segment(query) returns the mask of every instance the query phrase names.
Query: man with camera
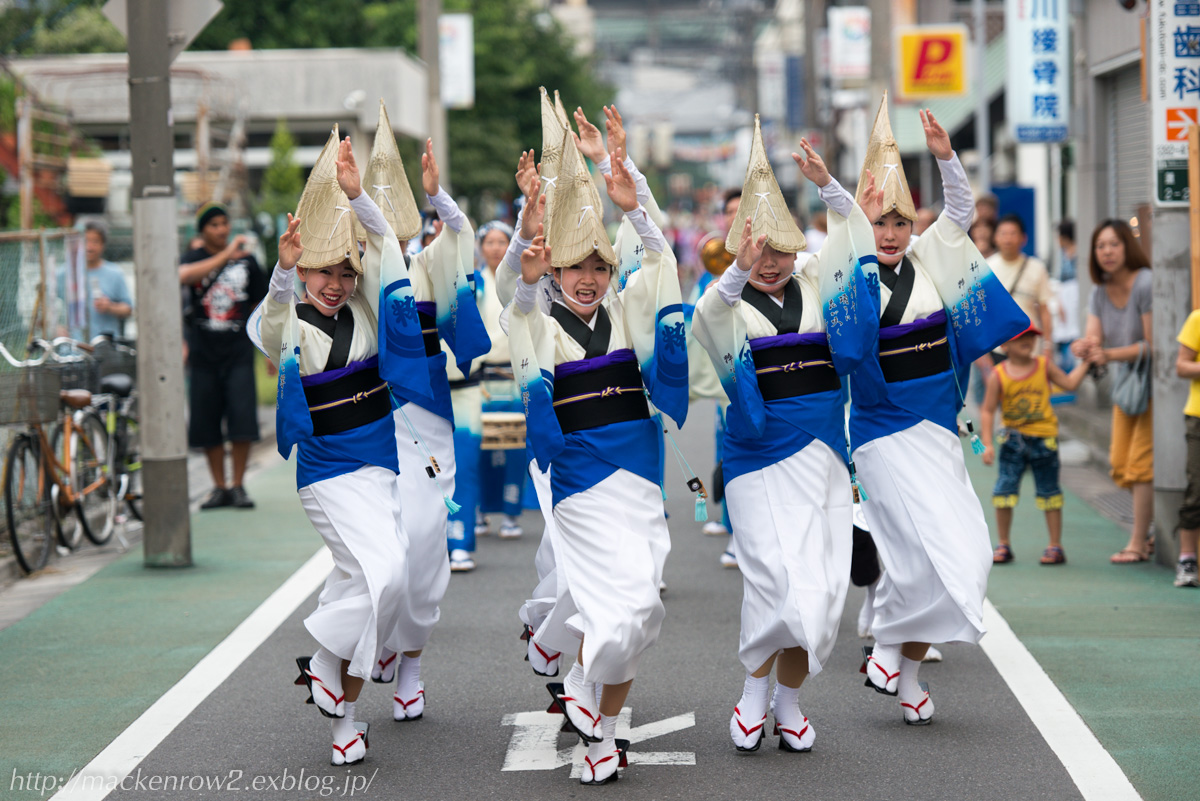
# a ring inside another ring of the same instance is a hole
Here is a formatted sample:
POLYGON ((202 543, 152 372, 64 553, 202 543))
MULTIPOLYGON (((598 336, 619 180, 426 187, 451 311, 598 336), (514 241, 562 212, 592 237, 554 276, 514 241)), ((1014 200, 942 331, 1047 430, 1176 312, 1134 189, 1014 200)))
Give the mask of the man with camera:
POLYGON ((215 488, 201 506, 202 510, 222 507, 253 508, 254 504, 242 486, 251 443, 259 439, 253 346, 246 332, 246 320, 266 295, 268 280, 254 256, 247 249, 247 236, 230 237, 230 217, 221 204, 209 202, 197 211, 196 228, 203 245, 185 252, 180 260, 179 277, 189 308, 185 318, 190 372, 189 405, 189 447, 204 449, 215 488), (232 462, 232 483, 226 483, 224 442, 231 442, 232 462))

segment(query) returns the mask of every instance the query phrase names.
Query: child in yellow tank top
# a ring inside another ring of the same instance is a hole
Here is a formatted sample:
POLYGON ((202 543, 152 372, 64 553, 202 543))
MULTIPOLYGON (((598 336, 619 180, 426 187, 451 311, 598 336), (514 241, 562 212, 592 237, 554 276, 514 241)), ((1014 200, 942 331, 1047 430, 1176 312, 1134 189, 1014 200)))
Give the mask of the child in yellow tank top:
POLYGON ((1067 561, 1061 545, 1062 513, 1062 494, 1059 486, 1058 421, 1050 400, 1052 383, 1068 391, 1075 389, 1086 375, 1088 364, 1080 363, 1068 374, 1044 356, 1033 356, 1041 331, 1032 326, 1002 346, 1008 358, 997 367, 988 378, 986 394, 981 412, 981 435, 985 448, 982 461, 990 466, 996 457, 993 445, 995 411, 1000 408, 1002 427, 1000 434, 999 474, 993 493, 999 543, 993 554, 993 563, 1005 563, 1013 560, 1010 538, 1013 510, 1017 504, 1020 481, 1027 467, 1031 469, 1034 477, 1038 508, 1045 511, 1050 542, 1039 561, 1043 564, 1060 564, 1067 561))

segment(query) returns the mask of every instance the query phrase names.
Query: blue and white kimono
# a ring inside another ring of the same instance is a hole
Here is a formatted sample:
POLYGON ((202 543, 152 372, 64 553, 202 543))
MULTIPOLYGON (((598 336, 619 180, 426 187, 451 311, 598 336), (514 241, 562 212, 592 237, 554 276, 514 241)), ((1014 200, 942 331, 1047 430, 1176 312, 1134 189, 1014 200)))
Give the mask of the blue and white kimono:
MULTIPOLYGON (((411 257, 407 272, 426 343, 425 350, 430 389, 427 395, 390 382, 397 407, 392 432, 400 463, 399 490, 405 500, 404 523, 410 539, 410 626, 396 634, 403 651, 423 649, 440 615, 439 606, 449 583, 449 566, 446 543, 448 509, 444 498, 453 498, 455 487, 454 413, 447 371, 447 353, 437 340, 444 340, 460 368, 487 352, 490 346, 467 276, 474 272, 474 234, 465 216, 445 191, 440 189, 435 196, 426 196, 445 225, 433 243, 411 257), (437 485, 430 481, 428 469, 436 470, 437 485)), ((360 215, 360 222, 371 232, 369 221, 360 215)))
MULTIPOLYGON (((404 272, 403 255, 385 222, 381 231, 372 229, 362 261, 364 271, 354 294, 334 318, 324 319, 295 303, 294 272, 275 267, 268 296, 259 310, 255 330, 261 349, 280 366, 279 449, 286 455, 296 445, 298 492, 306 514, 331 551, 335 565, 320 596, 317 608, 304 623, 319 644, 349 663, 350 676, 369 677, 378 649, 386 644, 408 616, 409 541, 401 518, 401 497, 396 481, 399 466, 393 442, 394 427, 386 384, 379 375, 392 365, 381 363, 378 333, 381 275, 386 270, 404 272), (336 433, 313 433, 316 415, 342 415, 338 400, 313 406, 300 391, 313 395, 350 383, 359 383, 367 403, 352 405, 358 410, 370 403, 381 407, 376 419, 336 433), (353 327, 343 366, 326 370, 334 340, 327 328, 348 323, 353 327)), ((382 216, 365 192, 349 203, 360 217, 382 216)))
POLYGON ((616 685, 634 678, 641 654, 657 639, 664 613, 658 587, 670 545, 658 475, 661 436, 647 409, 644 417, 563 432, 555 409, 601 396, 640 399, 647 393, 656 406, 682 424, 687 404, 687 363, 676 263, 660 232, 641 207, 627 215, 645 246, 643 264, 619 291, 615 283, 586 324, 560 303, 549 315, 538 305, 537 288, 519 281, 509 320, 510 347, 527 414, 527 433, 540 468, 549 469, 556 538, 554 545, 560 592, 550 616, 561 618, 574 637, 583 637, 585 681, 616 685), (556 398, 554 385, 591 380, 586 374, 604 370, 625 376, 641 373, 636 387, 622 380, 594 395, 556 398), (585 336, 608 334, 602 353, 593 355, 568 329, 585 336))
MULTIPOLYGON (((698 302, 693 322, 694 337, 706 349, 730 399, 723 448, 725 496, 744 585, 739 656, 747 672, 754 672, 781 649, 800 647, 807 650, 810 674, 819 673, 827 661, 836 638, 849 581, 852 516, 852 484, 844 426, 844 402, 840 377, 854 370, 871 351, 878 329, 860 258, 873 259, 873 238, 869 221, 856 205, 847 216, 830 213, 830 235, 817 255, 797 254, 795 271, 780 300, 748 285, 750 270, 733 263, 698 302)), ((821 189, 822 198, 846 192, 835 182, 821 189)))
POLYGON ((971 362, 1024 330, 1030 323, 976 249, 967 233, 974 203, 962 165, 956 156, 939 162, 946 198, 944 213, 912 245, 899 270, 878 266, 883 281, 867 276, 878 291, 878 310, 882 316, 877 356, 851 377, 852 404, 849 426, 858 475, 869 497, 862 507, 885 570, 876 592, 872 630, 877 642, 886 646, 909 642, 977 642, 984 633, 982 606, 992 560, 987 525, 981 505, 968 477, 957 422, 971 362), (944 352, 941 369, 910 371, 900 365, 919 350, 944 352))

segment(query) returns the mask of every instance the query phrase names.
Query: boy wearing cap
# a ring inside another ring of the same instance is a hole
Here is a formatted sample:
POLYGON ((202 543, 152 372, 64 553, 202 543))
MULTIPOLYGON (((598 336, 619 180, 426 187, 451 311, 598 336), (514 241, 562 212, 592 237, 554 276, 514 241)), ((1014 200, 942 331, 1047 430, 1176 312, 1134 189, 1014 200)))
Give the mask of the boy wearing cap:
POLYGON ((188 446, 205 450, 214 488, 201 506, 202 510, 228 506, 253 509, 254 503, 242 486, 251 443, 259 439, 254 366, 254 347, 246 332, 246 320, 267 294, 268 279, 253 255, 246 250, 246 236, 240 235, 230 240, 230 218, 224 206, 211 201, 197 211, 196 230, 204 245, 184 253, 180 260, 179 279, 189 292, 191 313, 186 333, 190 371, 188 446), (232 484, 226 483, 224 441, 230 441, 233 460, 232 484))
POLYGON ((993 552, 993 564, 1013 561, 1010 532, 1021 479, 1027 467, 1033 471, 1038 508, 1045 511, 1050 543, 1040 559, 1041 565, 1065 564, 1066 558, 1061 543, 1062 521, 1062 496, 1059 484, 1058 423, 1051 402, 1051 383, 1069 391, 1074 390, 1086 375, 1088 364, 1081 362, 1068 375, 1044 355, 1033 355, 1042 332, 1032 324, 1027 330, 1001 346, 1007 357, 988 377, 985 399, 981 411, 981 437, 985 447, 982 459, 987 466, 994 463, 993 431, 996 408, 1000 407, 1003 427, 1000 433, 999 475, 993 493, 999 543, 993 552))

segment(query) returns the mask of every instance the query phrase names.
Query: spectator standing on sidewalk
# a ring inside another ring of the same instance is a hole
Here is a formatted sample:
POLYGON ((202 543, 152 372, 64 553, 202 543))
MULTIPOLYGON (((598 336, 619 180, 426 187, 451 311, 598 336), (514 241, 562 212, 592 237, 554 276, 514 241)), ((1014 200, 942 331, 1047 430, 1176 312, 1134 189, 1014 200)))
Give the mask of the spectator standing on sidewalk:
POLYGON ((1079 287, 1077 277, 1077 250, 1074 220, 1064 219, 1057 227, 1058 238, 1061 257, 1055 292, 1058 306, 1054 331, 1054 343, 1059 366, 1064 370, 1069 371, 1074 367, 1075 360, 1070 351, 1070 344, 1080 336, 1079 319, 1079 287))
MULTIPOLYGON (((1091 296, 1084 337, 1071 346, 1072 354, 1095 365, 1104 366, 1109 362, 1124 363, 1128 369, 1141 358, 1149 359, 1152 336, 1152 279, 1149 262, 1128 224, 1118 218, 1100 222, 1093 234, 1089 257, 1089 272, 1095 286, 1091 296)), ((1134 522, 1129 543, 1110 559, 1115 564, 1147 561, 1155 546, 1149 532, 1153 510, 1153 433, 1151 400, 1139 414, 1130 415, 1114 403, 1110 451, 1111 475, 1116 485, 1132 490, 1134 522)))
POLYGON ((223 205, 209 202, 197 211, 196 227, 203 244, 182 254, 178 280, 188 291, 190 303, 186 331, 190 372, 188 446, 205 450, 214 487, 201 509, 225 507, 254 508, 254 503, 242 486, 251 443, 259 439, 253 346, 246 332, 246 319, 266 295, 269 280, 246 247, 246 237, 241 235, 230 240, 230 218, 223 205), (225 441, 232 443, 232 483, 226 482, 225 441))
POLYGON ((1177 376, 1190 380, 1189 397, 1184 410, 1186 429, 1187 453, 1186 469, 1187 483, 1183 502, 1179 512, 1180 550, 1175 583, 1175 587, 1200 587, 1200 573, 1197 562, 1197 547, 1200 534, 1200 359, 1200 310, 1194 310, 1189 315, 1178 336, 1179 348, 1176 364, 1177 376))
POLYGON ((1072 392, 1085 376, 1088 365, 1082 362, 1068 375, 1046 355, 1034 355, 1041 332, 1034 325, 1002 346, 1007 358, 992 371, 981 411, 981 437, 985 447, 982 458, 985 465, 993 465, 996 455, 993 445, 994 417, 999 406, 1003 427, 1000 434, 999 475, 993 491, 998 543, 993 553, 993 564, 1013 561, 1010 537, 1014 509, 1017 504, 1020 482, 1027 467, 1033 471, 1038 508, 1045 512, 1050 541, 1039 562, 1045 565, 1063 564, 1067 561, 1061 543, 1063 498, 1059 482, 1058 421, 1051 403, 1051 383, 1072 392))
MULTIPOLYGON (((118 265, 103 258, 107 242, 107 231, 104 225, 98 222, 89 222, 84 226, 86 267, 85 284, 77 289, 77 295, 86 305, 87 328, 70 327, 69 334, 72 338, 80 340, 105 334, 117 337, 122 336, 125 320, 133 314, 133 303, 123 271, 118 265)), ((68 278, 67 269, 58 272, 58 298, 66 302, 68 278)), ((69 333, 64 327, 62 333, 69 333)))

